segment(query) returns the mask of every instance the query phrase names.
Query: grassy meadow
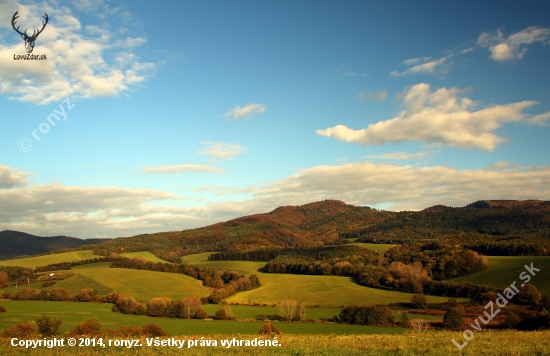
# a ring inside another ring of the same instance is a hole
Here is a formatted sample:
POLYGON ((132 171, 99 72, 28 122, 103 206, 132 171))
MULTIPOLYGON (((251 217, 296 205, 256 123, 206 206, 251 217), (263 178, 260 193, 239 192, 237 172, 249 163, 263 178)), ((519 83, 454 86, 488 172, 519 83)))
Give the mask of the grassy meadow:
POLYGON ((154 262, 158 262, 167 263, 167 261, 161 259, 150 252, 148 251, 141 251, 139 252, 132 252, 128 253, 120 254, 121 257, 125 257, 130 259, 135 258, 140 258, 149 261, 154 262))
MULTIPOLYGON (((369 334, 357 335, 281 335, 276 339, 281 346, 259 347, 196 347, 179 349, 175 347, 148 347, 145 339, 141 339, 142 347, 135 348, 115 347, 102 348, 98 347, 82 347, 77 349, 68 347, 54 349, 56 356, 74 356, 76 351, 82 356, 95 355, 165 355, 169 356, 185 354, 194 356, 223 355, 275 355, 279 356, 312 355, 334 356, 385 355, 405 356, 428 355, 440 356, 455 355, 475 356, 482 355, 516 355, 520 356, 541 355, 548 355, 550 348, 550 331, 529 332, 503 331, 478 333, 461 352, 450 340, 454 338, 458 340, 461 336, 459 332, 431 332, 419 334, 411 332, 400 335, 369 334)), ((9 339, 0 343, 0 354, 41 356, 52 354, 52 350, 15 348, 9 344, 9 339)), ((238 334, 221 334, 219 335, 209 335, 206 339, 215 340, 220 344, 220 340, 252 340, 254 336, 238 334)), ((194 336, 178 338, 199 340, 203 335, 195 334, 194 336)))
POLYGON ((18 266, 30 268, 34 268, 40 266, 45 266, 51 264, 65 262, 71 262, 102 257, 102 256, 93 255, 93 251, 89 250, 83 251, 78 251, 55 254, 49 254, 40 256, 7 260, 0 261, 0 265, 9 266, 18 266))
MULTIPOLYGON (((160 318, 155 318, 144 316, 127 315, 110 311, 113 304, 101 303, 85 303, 34 301, 11 301, 1 300, 0 304, 8 311, 0 314, 0 329, 8 328, 17 323, 26 321, 33 322, 43 315, 55 317, 62 320, 62 331, 67 331, 88 318, 96 316, 100 321, 104 330, 111 328, 117 328, 122 325, 130 325, 141 326, 151 323, 155 323, 162 327, 169 335, 182 335, 199 334, 203 335, 216 334, 243 334, 252 335, 257 334, 264 321, 236 321, 160 318)), ((276 322, 276 324, 284 333, 293 334, 358 334, 373 333, 402 334, 406 329, 397 328, 321 323, 276 322)), ((233 311, 237 317, 254 317, 267 314, 265 308, 259 307, 234 307, 233 311)), ((204 308, 210 316, 222 306, 215 305, 204 308)), ((323 315, 334 315, 335 310, 326 310, 323 315)))
MULTIPOLYGON (((59 288, 65 288, 75 295, 80 290, 86 288, 96 289, 102 295, 106 294, 112 291, 116 291, 122 294, 128 295, 143 301, 162 296, 177 300, 182 298, 189 294, 201 297, 208 295, 210 289, 203 286, 201 282, 193 278, 181 274, 167 273, 151 271, 116 268, 110 268, 110 263, 106 262, 77 266, 73 267, 69 272, 74 273, 74 276, 60 281, 46 289, 59 288)), ((34 289, 43 289, 42 283, 33 283, 28 286, 34 289)), ((14 291, 14 286, 4 289, 8 292, 14 291)), ((19 285, 20 288, 28 285, 19 285)))
POLYGON ((547 277, 550 270, 550 256, 488 256, 489 269, 469 275, 452 279, 449 281, 470 281, 477 284, 484 284, 496 287, 501 287, 509 285, 515 281, 517 286, 521 284, 520 274, 525 271, 524 265, 530 266, 532 262, 534 267, 540 269, 539 273, 532 277, 530 283, 536 286, 540 293, 550 295, 550 279, 547 277))

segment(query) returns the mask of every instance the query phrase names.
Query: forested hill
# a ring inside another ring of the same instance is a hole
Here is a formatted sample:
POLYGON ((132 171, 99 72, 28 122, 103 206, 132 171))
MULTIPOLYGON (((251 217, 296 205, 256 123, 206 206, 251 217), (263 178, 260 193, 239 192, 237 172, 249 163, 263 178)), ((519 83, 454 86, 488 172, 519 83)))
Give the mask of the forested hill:
POLYGON ((104 241, 103 239, 90 239, 86 240, 67 236, 58 236, 44 237, 16 231, 5 230, 0 232, 0 259, 7 259, 25 255, 34 255, 70 248, 76 248, 84 245, 93 244, 104 241))
POLYGON ((432 240, 441 239, 454 240, 484 254, 520 254, 543 255, 550 251, 550 202, 533 200, 525 201, 479 201, 457 209, 440 205, 415 212, 396 212, 380 211, 367 207, 352 206, 336 200, 325 200, 304 205, 280 207, 269 213, 251 215, 200 228, 174 232, 163 232, 116 239, 94 246, 95 253, 102 254, 149 250, 165 260, 177 260, 179 256, 208 251, 247 251, 270 247, 310 247, 346 243, 353 241, 401 243, 417 240, 432 240))

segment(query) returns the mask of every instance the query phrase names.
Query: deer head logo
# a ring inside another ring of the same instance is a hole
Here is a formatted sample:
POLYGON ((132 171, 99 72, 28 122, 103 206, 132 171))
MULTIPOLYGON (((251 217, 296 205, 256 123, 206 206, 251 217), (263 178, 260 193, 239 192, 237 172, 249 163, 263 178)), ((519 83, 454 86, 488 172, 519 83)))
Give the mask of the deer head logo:
POLYGON ((18 15, 18 11, 16 11, 13 16, 12 19, 12 26, 16 32, 20 34, 22 39, 25 41, 25 45, 27 53, 32 53, 32 52, 34 48, 35 42, 39 34, 43 31, 47 24, 49 19, 48 15, 45 12, 44 19, 45 17, 45 22, 43 22, 43 26, 42 29, 38 30, 34 30, 32 36, 28 36, 27 34, 27 30, 26 29, 23 33, 19 31, 19 26, 15 27, 16 25, 16 20, 19 16, 18 15))

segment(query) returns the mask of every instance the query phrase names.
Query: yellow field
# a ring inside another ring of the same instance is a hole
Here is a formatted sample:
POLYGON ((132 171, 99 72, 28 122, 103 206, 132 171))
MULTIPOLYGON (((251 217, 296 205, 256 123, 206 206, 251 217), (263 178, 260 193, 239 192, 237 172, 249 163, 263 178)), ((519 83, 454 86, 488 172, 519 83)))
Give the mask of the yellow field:
POLYGON ((65 262, 70 262, 96 258, 103 257, 101 256, 93 255, 93 251, 89 250, 79 251, 55 254, 50 254, 41 256, 8 260, 0 261, 0 265, 11 266, 19 266, 23 267, 34 268, 40 266, 45 266, 51 264, 65 262))

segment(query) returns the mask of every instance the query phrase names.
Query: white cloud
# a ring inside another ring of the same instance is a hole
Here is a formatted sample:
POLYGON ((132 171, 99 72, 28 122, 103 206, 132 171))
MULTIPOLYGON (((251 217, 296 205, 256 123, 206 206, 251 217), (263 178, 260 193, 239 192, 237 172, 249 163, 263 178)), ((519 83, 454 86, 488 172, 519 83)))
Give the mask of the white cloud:
POLYGON ((433 74, 441 76, 446 74, 448 72, 449 64, 447 60, 453 56, 452 54, 438 59, 434 59, 430 57, 416 58, 406 60, 402 63, 408 66, 414 65, 403 72, 393 71, 389 74, 392 76, 403 76, 415 74, 433 74))
POLYGON ((28 173, 21 172, 11 167, 0 164, 0 189, 7 189, 16 187, 26 185, 27 181, 28 173))
POLYGON ((542 125, 546 124, 547 121, 550 120, 550 111, 546 112, 546 113, 534 116, 528 119, 528 123, 532 124, 533 125, 542 125))
POLYGON ((384 89, 382 91, 373 93, 369 92, 366 91, 368 90, 365 90, 357 94, 356 98, 363 101, 383 101, 386 99, 387 95, 387 91, 388 90, 384 89))
MULTIPOLYGON (((12 55, 26 53, 23 42, 11 27, 0 31, 0 35, 8 41, 0 44, 0 93, 11 99, 44 104, 60 101, 69 96, 76 98, 88 98, 102 96, 115 96, 132 89, 147 79, 154 72, 155 64, 148 62, 141 62, 133 51, 135 47, 145 43, 146 39, 142 37, 121 36, 117 30, 112 31, 93 25, 83 27, 68 7, 43 3, 39 4, 14 6, 21 15, 17 23, 23 28, 41 25, 41 16, 46 12, 49 17, 49 23, 37 39, 33 54, 46 54, 48 59, 44 61, 32 61, 14 60, 12 55)), ((100 1, 78 1, 79 6, 85 7, 102 5, 100 1)))
POLYGON ((0 230, 10 229, 48 236, 64 234, 83 238, 103 236, 114 237, 164 231, 173 231, 203 226, 245 215, 270 211, 281 205, 297 205, 325 199, 338 199, 354 205, 383 206, 392 210, 418 210, 438 204, 453 206, 462 206, 481 199, 535 199, 550 200, 550 167, 524 167, 507 162, 498 162, 485 169, 461 170, 443 166, 419 167, 382 163, 361 162, 332 166, 316 166, 300 170, 287 178, 261 185, 255 185, 243 188, 231 187, 199 187, 194 189, 196 195, 209 191, 225 195, 241 195, 241 199, 217 201, 206 201, 203 206, 188 208, 174 206, 183 199, 177 195, 159 190, 116 187, 90 187, 68 186, 57 183, 34 185, 24 185, 24 176, 28 174, 3 165, 2 170, 22 175, 8 183, 8 189, 0 189, 0 230))
POLYGON ((482 33, 478 39, 478 44, 484 47, 488 47, 491 54, 491 58, 496 61, 508 61, 521 59, 527 50, 527 45, 539 42, 547 44, 550 43, 550 28, 536 27, 532 26, 510 35, 506 38, 501 29, 498 30, 493 33, 487 32, 482 33))
POLYGON ((217 167, 207 165, 195 164, 184 164, 180 165, 154 166, 146 167, 142 168, 142 172, 147 173, 157 173, 162 174, 194 172, 195 173, 222 173, 226 172, 222 169, 217 167))
MULTIPOLYGON (((469 149, 474 148, 480 150, 490 151, 506 140, 494 133, 502 124, 510 122, 528 122, 529 116, 521 111, 538 103, 534 101, 524 101, 510 104, 489 106, 474 111, 475 103, 469 98, 460 98, 461 90, 457 88, 441 88, 431 93, 429 84, 421 83, 411 87, 399 96, 405 109, 400 115, 392 119, 371 124, 366 128, 358 130, 351 129, 343 125, 339 125, 322 130, 316 130, 317 134, 342 141, 356 143, 363 145, 374 145, 412 141, 418 141, 469 149)), ((544 118, 536 117, 538 121, 544 118)))
POLYGON ((234 120, 250 117, 259 114, 266 112, 267 107, 262 104, 252 103, 246 105, 243 107, 238 106, 228 111, 225 115, 226 117, 230 117, 234 120))
POLYGON ((231 160, 236 156, 242 154, 244 150, 242 146, 238 144, 231 144, 220 142, 200 142, 202 144, 210 146, 198 152, 202 155, 206 155, 214 158, 227 160, 231 160))
POLYGON ((424 152, 414 153, 410 153, 399 151, 398 152, 388 153, 377 155, 369 155, 365 156, 365 158, 370 159, 374 158, 377 159, 385 159, 406 160, 424 158, 428 156, 428 154, 424 152))
POLYGON ((290 204, 300 204, 323 199, 338 199, 354 205, 390 205, 392 210, 418 210, 438 204, 453 206, 462 206, 481 199, 537 199, 550 200, 550 167, 519 168, 509 165, 497 171, 493 168, 470 170, 459 170, 446 166, 424 167, 403 166, 383 163, 360 162, 336 166, 317 166, 301 170, 289 177, 263 186, 250 188, 254 201, 260 204, 274 207, 290 204))
POLYGON ((358 76, 365 77, 368 75, 365 73, 359 73, 352 71, 348 71, 344 73, 343 72, 342 76, 349 76, 354 77, 358 76))

